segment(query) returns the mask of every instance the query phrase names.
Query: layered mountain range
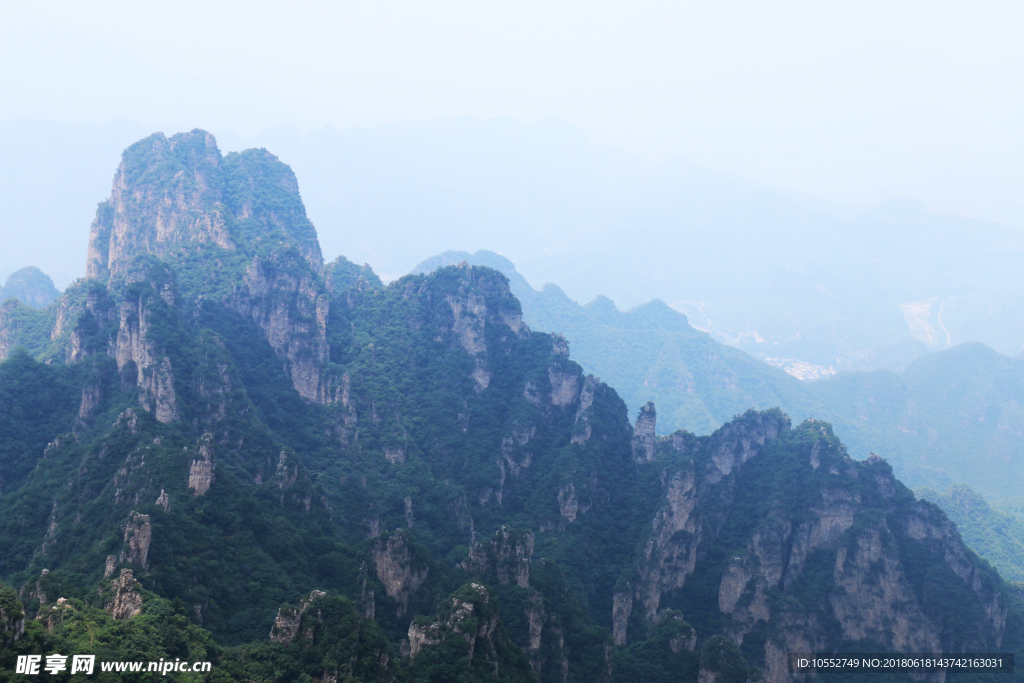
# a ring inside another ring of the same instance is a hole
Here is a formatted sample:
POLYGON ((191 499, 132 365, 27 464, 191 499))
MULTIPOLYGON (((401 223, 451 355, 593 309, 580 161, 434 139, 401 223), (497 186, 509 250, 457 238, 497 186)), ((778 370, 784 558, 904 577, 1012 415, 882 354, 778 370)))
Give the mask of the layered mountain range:
POLYGON ((963 543, 954 524, 935 505, 915 498, 880 457, 853 460, 827 423, 810 419, 795 426, 781 410, 746 411, 703 437, 682 430, 659 436, 657 406, 647 402, 633 421, 617 391, 576 364, 564 336, 531 330, 504 274, 465 262, 389 283, 341 257, 325 265, 292 170, 264 149, 221 155, 213 136, 199 130, 169 138, 157 133, 129 147, 91 227, 87 275, 44 311, 6 303, 0 318, 0 578, 0 667, 22 653, 101 653, 123 659, 188 657, 216 662, 208 680, 427 681, 789 681, 787 652, 986 652, 1019 650, 1024 638, 1024 607, 1017 592, 963 543))
POLYGON ((611 383, 633 411, 652 399, 659 409, 659 433, 667 434, 679 428, 706 435, 749 407, 760 409, 778 406, 793 417, 815 417, 829 421, 854 456, 863 459, 873 452, 887 458, 901 479, 911 485, 943 489, 963 483, 993 500, 1015 495, 1024 485, 1024 421, 1024 359, 1007 357, 982 344, 973 342, 931 353, 895 370, 847 371, 811 382, 802 381, 692 327, 685 315, 656 300, 621 312, 610 299, 600 296, 584 306, 573 301, 553 283, 536 291, 505 257, 483 250, 473 253, 449 251, 420 263, 413 272, 425 273, 460 261, 497 268, 509 278, 511 289, 522 304, 525 321, 533 327, 564 334, 584 368, 611 383))
MULTIPOLYGON (((526 125, 509 118, 459 118, 304 132, 280 126, 245 141, 229 131, 219 135, 222 150, 266 146, 287 161, 303 179, 303 196, 325 251, 372 263, 390 281, 427 256, 448 249, 493 249, 511 258, 532 283, 556 282, 574 300, 587 301, 602 293, 628 309, 656 297, 687 313, 695 326, 763 358, 808 372, 892 368, 928 352, 975 340, 1013 357, 1024 348, 1024 330, 1019 324, 1024 282, 1017 267, 1023 247, 1021 207, 988 215, 1006 225, 967 216, 937 213, 914 201, 894 197, 872 208, 834 204, 674 159, 656 164, 588 140, 582 131, 554 118, 526 125)), ((117 119, 102 126, 7 120, 0 125, 0 197, 8 229, 0 259, 0 274, 43 260, 61 286, 80 274, 87 233, 80 229, 109 185, 109 173, 122 149, 148 130, 139 123, 117 119)))
POLYGON ((639 410, 648 400, 657 404, 659 433, 665 435, 679 429, 707 435, 749 408, 782 407, 788 414, 800 418, 823 413, 823 406, 815 395, 813 386, 736 348, 717 341, 712 336, 691 326, 687 316, 656 299, 622 312, 611 299, 601 296, 584 305, 573 302, 557 284, 547 283, 539 291, 533 288, 510 260, 494 252, 480 250, 473 254, 457 251, 444 252, 417 265, 413 273, 425 273, 463 261, 500 270, 509 279, 511 290, 522 304, 524 320, 534 328, 564 334, 572 347, 574 356, 587 370, 610 382, 632 410, 639 410))

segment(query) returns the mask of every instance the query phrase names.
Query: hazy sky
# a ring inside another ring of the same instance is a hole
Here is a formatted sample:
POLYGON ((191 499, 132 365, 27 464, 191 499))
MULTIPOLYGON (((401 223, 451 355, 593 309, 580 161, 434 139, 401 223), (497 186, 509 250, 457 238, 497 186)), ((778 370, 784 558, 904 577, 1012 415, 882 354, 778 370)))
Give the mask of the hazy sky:
POLYGON ((922 200, 932 209, 974 212, 1024 225, 1024 3, 915 1, 799 2, 483 2, 263 2, 155 1, 5 0, 0 16, 0 121, 25 118, 99 123, 118 116, 156 126, 235 131, 244 136, 284 123, 306 130, 469 115, 481 118, 508 116, 527 122, 554 115, 584 130, 592 141, 616 146, 652 159, 681 155, 696 163, 827 198, 869 205, 894 193, 922 200))

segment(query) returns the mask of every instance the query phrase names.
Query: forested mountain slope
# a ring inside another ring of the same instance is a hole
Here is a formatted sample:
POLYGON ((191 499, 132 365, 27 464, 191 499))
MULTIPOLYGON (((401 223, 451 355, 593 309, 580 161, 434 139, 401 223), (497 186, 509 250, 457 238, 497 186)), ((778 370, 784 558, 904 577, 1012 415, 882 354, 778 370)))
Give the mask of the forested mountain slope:
POLYGON ((954 525, 932 504, 915 500, 882 460, 853 461, 825 422, 806 421, 794 428, 780 410, 748 411, 705 437, 680 431, 658 438, 656 407, 647 403, 633 425, 616 390, 580 369, 562 336, 531 331, 505 277, 490 268, 460 265, 382 285, 370 270, 339 260, 325 267, 291 170, 263 149, 221 156, 212 135, 197 131, 168 138, 157 133, 126 150, 109 200, 100 205, 91 232, 87 278, 44 312, 19 306, 0 321, 4 361, 0 366, 0 577, 14 589, 0 592, 0 665, 25 652, 95 652, 97 634, 110 657, 211 657, 209 680, 504 681, 789 680, 785 651, 1019 651, 1024 609, 997 573, 964 546, 954 525))

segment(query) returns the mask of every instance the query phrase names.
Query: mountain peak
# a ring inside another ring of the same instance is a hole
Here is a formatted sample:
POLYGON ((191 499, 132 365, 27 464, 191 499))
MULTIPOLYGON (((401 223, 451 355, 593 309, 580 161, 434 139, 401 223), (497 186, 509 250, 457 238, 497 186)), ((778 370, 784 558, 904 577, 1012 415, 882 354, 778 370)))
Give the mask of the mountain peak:
POLYGON ((294 247, 317 272, 323 265, 314 227, 306 217, 295 176, 289 167, 267 151, 252 149, 222 157, 214 136, 198 129, 168 137, 158 132, 126 148, 114 179, 110 198, 99 205, 91 229, 87 262, 87 277, 102 279, 126 275, 135 259, 145 255, 172 260, 199 245, 252 253, 283 245, 294 247))

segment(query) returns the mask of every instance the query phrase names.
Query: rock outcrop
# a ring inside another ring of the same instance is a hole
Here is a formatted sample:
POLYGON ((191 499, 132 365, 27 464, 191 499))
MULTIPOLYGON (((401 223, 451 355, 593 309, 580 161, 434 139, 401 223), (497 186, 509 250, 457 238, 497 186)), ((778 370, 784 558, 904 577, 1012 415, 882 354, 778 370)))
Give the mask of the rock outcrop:
POLYGON ((506 278, 492 271, 463 263, 445 270, 457 278, 458 290, 448 294, 444 297, 451 311, 450 333, 458 344, 473 358, 474 368, 471 374, 476 392, 480 393, 488 387, 493 374, 488 356, 487 330, 489 326, 500 325, 509 329, 515 335, 524 337, 529 335, 529 329, 522 321, 522 315, 518 302, 512 295, 506 278))
POLYGON ((452 637, 462 638, 468 643, 469 659, 470 665, 478 650, 477 645, 480 640, 487 645, 478 649, 488 659, 496 659, 493 652, 494 646, 489 642, 497 626, 498 616, 496 611, 490 608, 490 594, 484 586, 476 583, 470 583, 454 594, 442 608, 438 620, 426 623, 416 620, 409 626, 408 635, 410 647, 410 656, 415 657, 425 646, 439 644, 452 637))
POLYGON ((141 254, 168 255, 174 247, 187 242, 211 243, 226 249, 235 248, 221 203, 223 198, 223 182, 220 171, 221 158, 213 136, 200 130, 167 138, 162 134, 155 134, 127 148, 116 174, 110 198, 99 207, 91 229, 87 265, 87 277, 99 279, 118 276, 127 271, 134 257, 141 254))
POLYGON ((313 590, 306 598, 302 600, 299 606, 285 605, 280 608, 277 615, 269 637, 272 642, 287 644, 293 642, 298 638, 303 615, 318 601, 326 597, 326 593, 319 590, 313 590))
MULTIPOLYGON (((197 130, 169 138, 158 133, 127 148, 115 177, 111 197, 99 207, 91 230, 86 275, 110 284, 142 280, 141 274, 154 257, 173 264, 201 254, 207 259, 237 262, 239 256, 250 259, 243 290, 235 289, 236 283, 225 283, 222 296, 228 295, 229 306, 252 319, 284 362, 296 388, 305 399, 326 403, 334 399, 329 387, 321 385, 321 368, 327 357, 325 333, 329 307, 325 288, 317 273, 324 267, 315 230, 306 217, 292 170, 263 149, 221 156, 212 134, 197 130), (221 257, 210 248, 230 255, 221 257)), ((141 303, 126 302, 116 348, 119 366, 129 359, 137 363, 140 384, 149 398, 147 409, 155 410, 162 422, 176 419, 170 359, 155 357, 145 343, 145 314, 141 303)), ((173 291, 160 289, 158 293, 173 305, 173 291)))
POLYGON ((476 543, 471 548, 467 559, 463 561, 462 566, 471 576, 486 577, 495 577, 500 585, 515 584, 525 589, 529 586, 530 567, 534 548, 534 533, 527 531, 518 531, 505 526, 490 540, 476 543))
POLYGON ((132 618, 141 612, 143 597, 141 593, 141 585, 135 580, 132 569, 122 569, 119 577, 113 581, 111 587, 114 592, 113 600, 105 605, 105 609, 114 620, 124 620, 132 618))
POLYGON ((592 435, 591 416, 591 409, 593 404, 595 388, 601 384, 600 379, 592 375, 587 375, 584 380, 579 399, 579 404, 575 418, 571 440, 572 444, 582 444, 587 442, 592 435))
POLYGON ((655 457, 656 411, 653 402, 648 401, 640 410, 634 428, 632 444, 633 458, 637 463, 653 461, 655 457))
POLYGON ((149 515, 133 512, 130 517, 130 521, 124 527, 124 542, 125 548, 121 553, 118 561, 131 563, 140 566, 144 569, 148 569, 148 554, 152 539, 152 527, 149 515))
POLYGON ((427 579, 428 568, 414 568, 409 538, 406 532, 398 531, 385 538, 381 537, 373 549, 371 555, 376 575, 383 585, 387 595, 398 602, 398 617, 407 613, 410 599, 427 579))
MULTIPOLYGON (((170 358, 161 354, 149 335, 148 309, 154 302, 144 291, 123 302, 120 308, 120 322, 112 354, 119 369, 133 374, 140 389, 139 402, 144 409, 155 414, 158 421, 168 423, 178 419, 177 397, 170 358)), ((164 305, 163 301, 157 300, 155 305, 164 305)))
MULTIPOLYGON (((824 423, 807 422, 791 433, 786 418, 769 413, 749 413, 707 439, 697 448, 686 439, 663 438, 655 445, 669 456, 685 448, 692 453, 681 467, 665 472, 665 501, 654 517, 634 584, 614 596, 613 633, 616 644, 627 643, 637 609, 644 622, 654 624, 665 596, 678 594, 720 542, 721 534, 730 534, 730 555, 720 571, 717 592, 718 610, 728 618, 723 635, 739 644, 762 623, 775 623, 776 635, 766 641, 764 655, 766 681, 790 681, 783 652, 830 652, 842 642, 873 641, 894 652, 937 652, 997 646, 1005 629, 1007 606, 993 572, 966 553, 954 527, 928 503, 918 502, 893 479, 891 469, 880 459, 860 464, 850 459, 824 423), (985 616, 970 633, 949 631, 944 610, 922 597, 919 571, 934 571, 936 561, 959 580, 959 600, 976 603, 985 616), (775 484, 764 483, 778 467, 803 472, 800 493, 780 494, 775 484), (788 455, 766 455, 783 433, 787 433, 788 455), (804 590, 812 574, 828 585, 813 597, 804 590), (746 536, 745 550, 734 547, 737 532, 746 536), (836 625, 834 633, 823 624, 826 618, 836 625)), ((704 677, 716 681, 710 670, 704 677)))
POLYGON ((245 274, 245 290, 239 290, 229 298, 228 302, 231 307, 253 321, 285 364, 293 385, 303 398, 320 403, 332 403, 339 401, 338 392, 324 382, 323 365, 330 355, 326 339, 327 321, 330 309, 329 298, 323 291, 314 271, 308 268, 296 267, 295 259, 287 253, 266 257, 254 256, 245 274))
POLYGON ((117 171, 110 198, 99 207, 91 229, 87 262, 87 277, 104 280, 125 275, 139 255, 153 255, 166 260, 184 245, 212 245, 228 251, 250 246, 252 241, 282 233, 316 271, 323 266, 315 233, 298 198, 298 185, 290 169, 264 150, 249 150, 223 158, 212 135, 198 129, 168 138, 159 132, 127 148, 117 171))
POLYGON ((565 369, 560 367, 552 366, 549 370, 549 379, 552 388, 550 398, 551 404, 560 407, 568 406, 576 402, 581 388, 580 374, 574 369, 565 369))
POLYGON ((203 496, 210 488, 214 480, 216 466, 214 461, 213 450, 213 434, 205 433, 200 439, 198 449, 199 458, 191 460, 187 488, 193 489, 195 497, 203 496))
POLYGON ((71 287, 65 295, 57 308, 56 320, 50 336, 52 341, 60 343, 65 340, 65 362, 76 363, 95 353, 116 356, 116 349, 112 353, 117 326, 119 322, 119 308, 105 287, 95 282, 88 282, 81 286, 85 289, 84 307, 71 287))

